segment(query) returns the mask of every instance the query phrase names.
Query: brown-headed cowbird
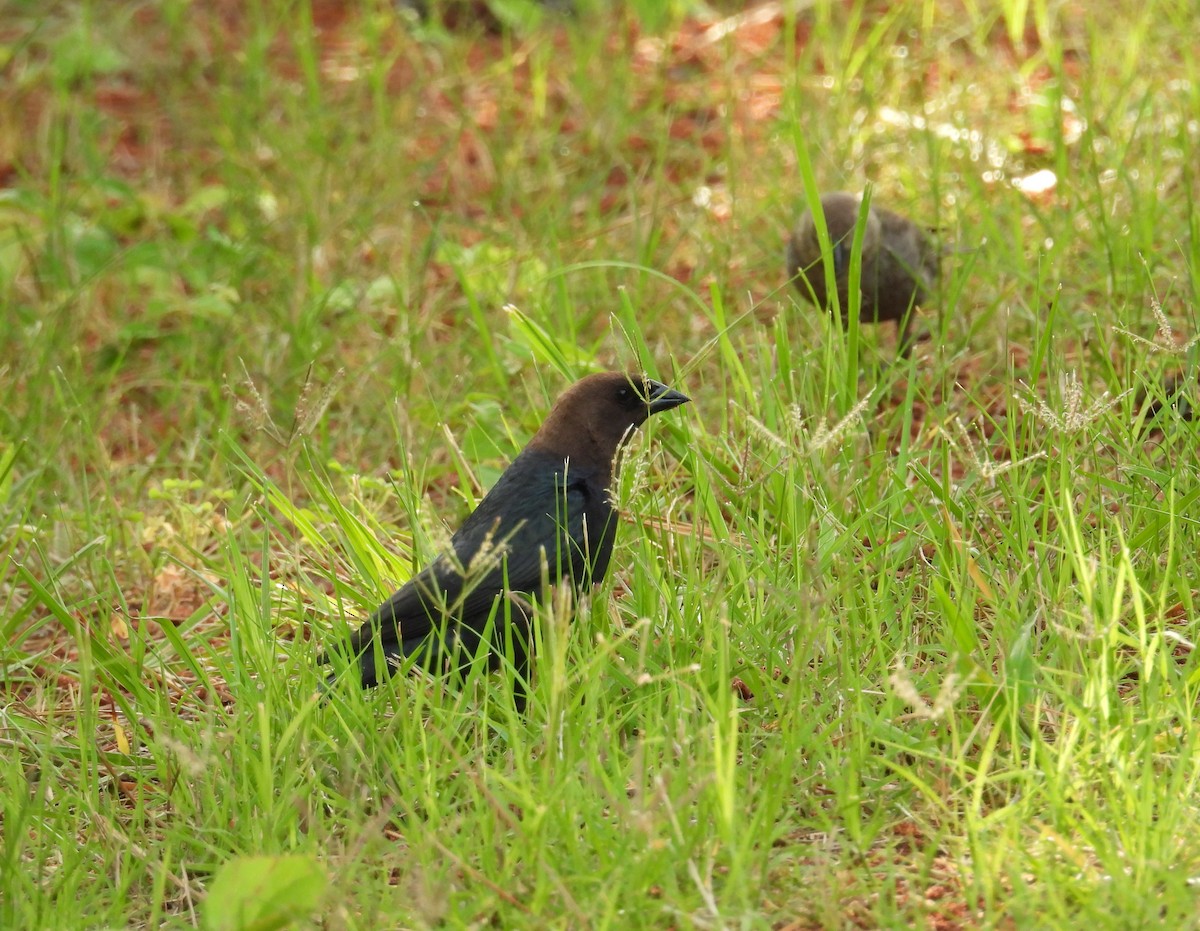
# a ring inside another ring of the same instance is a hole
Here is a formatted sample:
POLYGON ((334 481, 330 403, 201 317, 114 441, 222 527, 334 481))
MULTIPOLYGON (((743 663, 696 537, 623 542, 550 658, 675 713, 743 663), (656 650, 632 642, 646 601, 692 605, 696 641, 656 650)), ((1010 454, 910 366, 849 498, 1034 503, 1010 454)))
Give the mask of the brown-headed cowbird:
MULTIPOLYGON (((872 204, 868 211, 862 237, 860 323, 870 323, 888 320, 896 322, 900 355, 906 356, 911 349, 910 334, 913 307, 927 302, 939 271, 939 250, 928 234, 907 218, 872 204)), ((834 308, 826 287, 826 276, 813 215, 807 209, 798 221, 787 245, 787 274, 804 297, 832 312, 834 308)), ((858 195, 836 191, 820 197, 829 236, 839 304, 844 324, 849 319, 848 279, 852 244, 862 201, 858 195)))
POLYGON ((518 672, 516 704, 524 709, 523 680, 527 678, 531 607, 526 598, 540 594, 544 584, 569 579, 578 593, 603 580, 613 549, 617 517, 608 491, 615 475, 617 453, 628 436, 651 415, 687 403, 690 398, 652 379, 618 373, 600 373, 581 379, 559 398, 544 423, 450 540, 449 548, 385 602, 351 639, 364 689, 373 686, 408 659, 434 674, 468 667, 490 631, 488 666, 494 669, 507 650, 518 672))

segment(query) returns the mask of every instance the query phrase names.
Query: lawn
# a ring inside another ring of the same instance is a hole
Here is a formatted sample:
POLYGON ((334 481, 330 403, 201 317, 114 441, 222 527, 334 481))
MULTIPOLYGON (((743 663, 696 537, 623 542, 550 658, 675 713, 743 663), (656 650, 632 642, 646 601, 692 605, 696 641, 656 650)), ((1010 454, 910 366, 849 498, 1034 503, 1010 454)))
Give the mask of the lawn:
POLYGON ((1185 402, 1160 406, 1174 376, 1194 407, 1200 356, 1200 14, 1188 0, 1075 4, 1043 0, 795 3, 585 2, 572 14, 516 0, 414 13, 393 2, 186 0, 117 3, 5 0, 0 18, 0 928, 1024 928, 1200 928, 1200 435, 1185 402), (437 552, 575 379, 604 368, 647 372, 694 401, 648 422, 626 450, 614 492, 622 517, 609 578, 576 608, 554 596, 540 606, 534 685, 526 715, 516 713, 503 675, 473 674, 463 686, 411 675, 367 693, 343 685, 321 700, 316 659, 437 552), (937 231, 944 271, 912 358, 896 360, 892 326, 841 326, 788 285, 783 253, 790 225, 820 191, 869 187, 872 199, 937 231))

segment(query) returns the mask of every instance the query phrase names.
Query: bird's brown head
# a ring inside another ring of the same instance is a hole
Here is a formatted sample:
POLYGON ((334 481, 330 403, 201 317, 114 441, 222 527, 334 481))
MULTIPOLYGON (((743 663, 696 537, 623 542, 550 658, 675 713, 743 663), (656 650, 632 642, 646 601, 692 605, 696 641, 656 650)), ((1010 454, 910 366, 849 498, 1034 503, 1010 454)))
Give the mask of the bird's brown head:
POLYGON ((687 396, 647 377, 616 372, 589 375, 575 384, 558 399, 543 425, 530 442, 529 446, 596 467, 609 468, 623 440, 653 414, 672 409, 690 401, 687 396))

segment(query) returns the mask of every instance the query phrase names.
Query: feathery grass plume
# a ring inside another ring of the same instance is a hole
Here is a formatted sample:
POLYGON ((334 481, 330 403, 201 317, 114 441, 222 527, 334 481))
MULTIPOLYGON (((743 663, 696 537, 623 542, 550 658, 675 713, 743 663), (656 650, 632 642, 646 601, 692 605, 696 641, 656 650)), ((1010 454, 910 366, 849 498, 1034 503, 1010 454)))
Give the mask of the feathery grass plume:
POLYGON ((966 448, 965 458, 986 481, 992 488, 998 476, 1008 471, 1025 465, 1039 459, 1048 458, 1048 453, 1044 450, 1017 460, 997 462, 986 455, 978 452, 968 429, 959 417, 955 417, 953 422, 959 437, 959 442, 952 436, 948 437, 951 446, 956 449, 961 449, 960 444, 966 448))
POLYGON ((874 387, 842 418, 831 427, 827 426, 827 418, 822 418, 818 421, 814 430, 810 432, 803 422, 804 414, 799 404, 792 407, 790 413, 792 421, 805 440, 802 450, 806 455, 817 453, 838 442, 861 417, 870 404, 874 394, 874 387))
POLYGON ((1075 372, 1071 371, 1062 376, 1062 408, 1056 412, 1023 381, 1018 382, 1027 393, 1028 397, 1017 396, 1017 402, 1023 412, 1032 415, 1055 430, 1065 433, 1075 433, 1080 431, 1117 404, 1134 389, 1129 389, 1112 398, 1107 390, 1088 405, 1084 406, 1084 389, 1075 372))
POLYGON ((797 444, 778 434, 753 415, 742 413, 751 431, 782 451, 810 455, 822 451, 840 440, 861 417, 870 404, 875 389, 871 389, 842 419, 829 427, 827 418, 821 418, 811 432, 804 422, 805 414, 801 406, 793 405, 789 412, 789 425, 798 433, 801 442, 797 444))
POLYGON ((1115 331, 1127 337, 1136 343, 1150 347, 1152 351, 1165 353, 1173 355, 1183 355, 1200 341, 1200 333, 1181 345, 1176 342, 1173 329, 1162 308, 1161 304, 1157 298, 1151 298, 1151 309, 1157 324, 1156 333, 1153 339, 1147 339, 1123 327, 1116 327, 1115 331))
POLYGON ((231 384, 226 379, 226 391, 234 401, 237 413, 249 421, 255 430, 264 433, 277 442, 282 442, 280 431, 270 414, 268 406, 250 374, 243 359, 238 358, 243 374, 242 386, 250 396, 250 401, 243 400, 231 384))
POLYGON ((930 702, 920 694, 907 670, 903 665, 899 665, 890 673, 889 680, 895 694, 913 709, 912 717, 930 720, 939 720, 952 711, 956 701, 965 690, 967 684, 961 675, 954 673, 947 673, 934 700, 930 702))
POLYGON ((239 358, 243 374, 241 385, 250 398, 249 402, 240 397, 232 385, 226 379, 226 391, 234 401, 236 411, 250 422, 254 429, 264 434, 282 447, 288 447, 297 439, 309 434, 324 414, 344 379, 345 369, 339 368, 313 401, 309 401, 316 384, 313 379, 313 365, 309 365, 293 414, 291 426, 286 432, 271 416, 268 404, 249 373, 244 360, 239 358))
POLYGON ((314 367, 310 364, 294 411, 293 424, 289 440, 309 435, 326 411, 334 396, 340 388, 345 376, 345 368, 337 369, 327 383, 320 390, 314 399, 310 399, 316 384, 312 377, 314 367))
MULTIPOLYGON (((744 413, 745 420, 751 431, 781 451, 788 452, 793 448, 785 439, 773 431, 757 418, 750 414, 744 413)), ((735 401, 730 404, 736 406, 735 401)))
MULTIPOLYGON (((477 577, 485 574, 500 565, 501 561, 510 548, 507 539, 497 541, 494 527, 486 533, 476 553, 472 556, 469 565, 462 567, 455 552, 452 561, 456 563, 456 568, 464 575, 468 577, 477 577)), ((449 553, 446 557, 451 558, 449 553)))
POLYGON ((619 505, 618 495, 626 501, 634 500, 650 486, 650 464, 652 460, 652 454, 648 443, 639 443, 634 440, 635 431, 631 429, 620 453, 621 468, 619 478, 609 492, 614 504, 619 505))

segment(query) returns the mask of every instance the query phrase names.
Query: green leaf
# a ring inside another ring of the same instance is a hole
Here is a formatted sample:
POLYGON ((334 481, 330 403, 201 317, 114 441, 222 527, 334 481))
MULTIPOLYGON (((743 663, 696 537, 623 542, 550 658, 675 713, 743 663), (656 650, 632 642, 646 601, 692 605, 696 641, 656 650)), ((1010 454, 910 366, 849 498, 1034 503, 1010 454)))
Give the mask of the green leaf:
POLYGON ((329 881, 324 869, 315 857, 302 855, 279 856, 243 856, 229 860, 218 870, 209 888, 204 911, 204 927, 212 931, 271 931, 291 925, 316 909, 329 881))
POLYGON ((528 348, 535 358, 549 364, 566 378, 574 380, 581 370, 586 371, 593 359, 566 340, 561 340, 514 306, 510 305, 505 307, 509 320, 512 343, 528 348))

